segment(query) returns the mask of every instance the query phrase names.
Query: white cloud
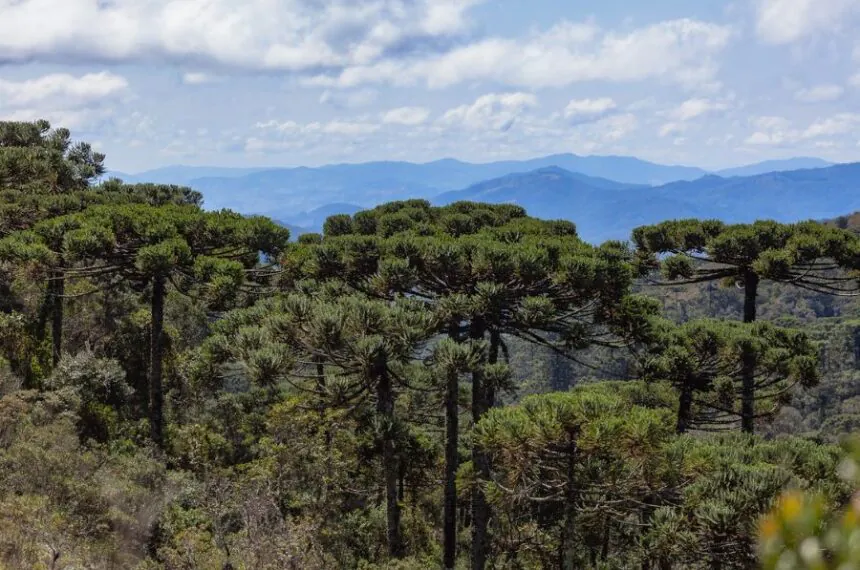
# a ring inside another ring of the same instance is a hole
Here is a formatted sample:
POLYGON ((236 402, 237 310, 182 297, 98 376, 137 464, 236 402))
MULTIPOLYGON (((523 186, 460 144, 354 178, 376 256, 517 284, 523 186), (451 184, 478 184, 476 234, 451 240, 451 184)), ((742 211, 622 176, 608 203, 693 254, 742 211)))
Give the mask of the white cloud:
POLYGON ((450 126, 461 126, 475 130, 487 130, 506 131, 510 129, 525 110, 537 106, 537 100, 534 94, 520 92, 494 93, 483 95, 470 105, 463 105, 447 111, 439 120, 440 124, 450 126))
POLYGON ((603 133, 603 138, 604 142, 615 142, 623 139, 633 132, 638 129, 639 122, 636 116, 630 113, 618 115, 604 119, 596 124, 598 131, 603 133))
POLYGON ((513 86, 535 88, 564 86, 577 82, 596 80, 619 81, 637 81, 652 78, 664 79, 690 86, 705 84, 712 79, 717 70, 713 57, 726 46, 732 34, 731 28, 690 19, 681 19, 659 23, 624 34, 602 30, 594 25, 565 22, 524 39, 490 37, 435 55, 416 60, 396 61, 387 60, 365 65, 350 66, 337 74, 321 74, 307 80, 306 84, 333 87, 352 87, 367 83, 412 84, 420 81, 432 88, 442 88, 470 81, 489 81, 513 86))
POLYGON ((239 3, 229 0, 115 0, 108 2, 88 0, 0 0, 0 62, 47 61, 139 61, 156 59, 180 63, 193 60, 234 68, 298 71, 322 67, 367 64, 384 57, 388 51, 433 38, 457 35, 467 30, 466 11, 482 0, 380 0, 358 3, 353 0, 247 0, 239 3))
POLYGON ((860 73, 858 73, 849 78, 848 82, 852 87, 856 87, 860 88, 860 73))
POLYGON ((808 88, 800 89, 795 94, 795 99, 805 103, 815 103, 833 101, 840 98, 844 92, 844 88, 838 85, 832 84, 825 84, 808 88))
POLYGON ((788 119, 778 116, 759 116, 750 119, 750 123, 755 130, 745 141, 746 144, 758 146, 771 145, 780 145, 785 143, 799 140, 801 134, 797 130, 792 128, 792 123, 788 119))
POLYGON ((7 80, 0 78, 0 120, 31 121, 45 118, 54 125, 78 130, 93 125, 108 118, 115 111, 110 104, 129 94, 129 84, 124 77, 107 72, 101 72, 75 76, 64 73, 57 73, 20 81, 7 80))
POLYGON ((379 130, 380 126, 376 124, 364 122, 344 121, 339 121, 335 120, 322 125, 322 132, 329 134, 337 134, 351 136, 369 134, 379 130))
POLYGON ((282 122, 272 120, 264 122, 258 122, 255 126, 259 130, 273 131, 285 136, 321 133, 350 136, 369 134, 380 130, 380 125, 358 120, 334 120, 324 123, 316 122, 300 123, 290 120, 282 122))
POLYGON ((565 108, 564 113, 565 118, 577 121, 591 121, 605 116, 617 108, 615 101, 610 98, 605 97, 596 99, 575 99, 570 101, 565 108))
POLYGON ((220 78, 211 74, 203 72, 185 72, 182 77, 182 82, 188 85, 199 85, 217 82, 220 78))
POLYGON ((803 138, 813 138, 823 136, 830 136, 848 134, 856 130, 860 122, 860 114, 854 113, 840 113, 828 118, 819 120, 810 125, 803 133, 803 138))
POLYGON ((860 125, 860 113, 839 113, 832 116, 816 120, 805 128, 795 128, 789 120, 782 117, 766 116, 753 119, 751 123, 756 130, 746 140, 747 144, 760 145, 779 145, 810 141, 823 137, 831 137, 852 134, 860 125))
POLYGON ((677 122, 670 122, 661 126, 658 133, 661 137, 665 137, 672 134, 682 133, 687 129, 687 125, 677 122))
POLYGON ((425 123, 431 113, 428 109, 421 107, 401 107, 389 111, 383 114, 382 119, 383 123, 388 124, 393 124, 407 126, 415 126, 425 123))
POLYGON ((662 125, 658 132, 659 136, 664 137, 675 134, 685 133, 689 127, 688 123, 694 119, 708 114, 726 110, 731 107, 727 102, 701 98, 692 98, 683 102, 675 108, 665 113, 660 113, 668 116, 670 121, 662 125))
POLYGON ((18 82, 0 79, 0 99, 4 107, 20 108, 32 106, 58 106, 67 109, 86 105, 122 94, 128 89, 128 83, 126 78, 107 72, 85 74, 79 77, 64 73, 52 74, 18 82))
POLYGON ((695 118, 712 112, 721 111, 728 109, 728 104, 724 102, 713 101, 708 99, 694 98, 685 101, 669 114, 678 121, 688 121, 695 118))
POLYGON ((767 43, 776 44, 787 44, 820 33, 829 33, 860 12, 860 4, 855 0, 758 0, 756 29, 760 39, 767 43))
POLYGON ((771 130, 784 130, 790 128, 791 122, 786 118, 778 116, 761 116, 752 118, 751 122, 754 126, 760 129, 771 130))
POLYGON ((25 108, 14 110, 6 110, 0 107, 0 120, 7 121, 20 121, 29 122, 44 119, 50 122, 54 126, 63 127, 71 129, 78 129, 92 123, 97 119, 97 115, 91 109, 79 110, 53 110, 30 108, 25 108))

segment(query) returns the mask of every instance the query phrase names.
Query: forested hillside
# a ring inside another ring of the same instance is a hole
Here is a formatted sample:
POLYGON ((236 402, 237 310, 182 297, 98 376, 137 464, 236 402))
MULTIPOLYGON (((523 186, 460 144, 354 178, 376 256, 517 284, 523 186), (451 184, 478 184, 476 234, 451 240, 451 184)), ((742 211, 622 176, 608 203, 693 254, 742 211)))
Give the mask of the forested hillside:
POLYGON ((323 232, 291 240, 288 229, 268 218, 202 209, 206 197, 184 186, 101 181, 106 157, 49 123, 0 123, 0 568, 101 569, 576 569, 849 568, 858 565, 858 455, 850 437, 860 426, 860 238, 856 214, 830 221, 729 223, 713 220, 671 220, 635 229, 628 242, 586 243, 571 221, 538 219, 517 205, 459 201, 439 207, 419 198, 326 218, 323 232))

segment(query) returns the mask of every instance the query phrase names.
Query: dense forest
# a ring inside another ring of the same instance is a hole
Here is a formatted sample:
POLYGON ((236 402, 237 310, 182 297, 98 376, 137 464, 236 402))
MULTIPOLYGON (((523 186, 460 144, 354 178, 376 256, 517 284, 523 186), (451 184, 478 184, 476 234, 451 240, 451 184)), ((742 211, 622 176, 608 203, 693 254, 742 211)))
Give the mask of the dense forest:
POLYGON ((714 220, 675 220, 636 229, 628 242, 585 243, 571 221, 535 219, 519 206, 460 202, 436 208, 424 200, 399 201, 326 220, 323 233, 295 236, 268 218, 203 209, 204 196, 187 187, 105 180, 105 157, 61 128, 42 122, 0 124, 0 568, 81 569, 506 569, 859 568, 860 448, 852 437, 860 419, 860 216, 794 223, 727 224, 714 220))

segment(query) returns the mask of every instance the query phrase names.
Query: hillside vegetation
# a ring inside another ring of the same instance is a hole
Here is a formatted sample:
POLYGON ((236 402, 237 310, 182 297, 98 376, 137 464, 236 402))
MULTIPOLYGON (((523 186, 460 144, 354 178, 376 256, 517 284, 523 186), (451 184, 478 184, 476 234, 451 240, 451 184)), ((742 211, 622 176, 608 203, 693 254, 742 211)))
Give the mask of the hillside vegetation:
MULTIPOLYGON (((858 565, 857 459, 850 437, 860 424, 860 240, 856 215, 823 222, 653 219, 621 241, 586 242, 574 222, 509 203, 485 203, 482 195, 453 197, 440 206, 423 199, 389 201, 372 209, 327 216, 321 232, 295 236, 269 218, 203 208, 205 195, 185 186, 103 180, 106 157, 44 122, 0 124, 0 568, 182 570, 186 569, 579 569, 846 568, 858 565)), ((541 170, 544 183, 619 184, 553 168, 541 170)), ((813 179, 807 174, 765 175, 764 181, 813 179)), ((714 192, 737 192, 735 184, 720 177, 714 192)), ((654 189, 619 185, 603 191, 637 193, 654 189)))

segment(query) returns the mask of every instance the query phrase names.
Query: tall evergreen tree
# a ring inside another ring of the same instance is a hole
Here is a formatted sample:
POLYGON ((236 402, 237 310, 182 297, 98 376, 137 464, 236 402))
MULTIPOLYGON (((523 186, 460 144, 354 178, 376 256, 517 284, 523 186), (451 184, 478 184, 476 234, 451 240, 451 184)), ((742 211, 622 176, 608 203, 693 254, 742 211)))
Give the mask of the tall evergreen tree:
MULTIPOLYGON (((149 290, 151 314, 149 372, 149 415, 152 440, 159 445, 164 444, 163 393, 162 380, 164 305, 169 285, 183 291, 199 290, 215 307, 226 307, 249 280, 259 262, 259 255, 277 256, 288 240, 289 232, 263 217, 246 218, 228 211, 205 212, 195 206, 174 204, 157 207, 141 204, 122 204, 90 207, 82 212, 48 220, 37 225, 32 232, 37 236, 51 236, 52 240, 39 240, 34 252, 44 258, 65 260, 64 267, 54 266, 64 279, 101 278, 118 275, 149 290)), ((32 239, 26 234, 17 237, 23 240, 32 239)))
MULTIPOLYGON (((636 335, 645 317, 656 310, 654 303, 628 296, 633 274, 630 254, 621 243, 609 243, 597 248, 579 240, 573 223, 562 221, 543 221, 527 217, 522 207, 461 202, 437 209, 422 199, 389 203, 353 216, 334 216, 325 222, 326 236, 294 246, 283 262, 288 284, 303 278, 340 281, 372 297, 388 299, 404 296, 427 300, 439 315, 438 333, 456 340, 489 341, 485 364, 495 365, 505 350, 504 336, 519 338, 565 354, 594 344, 621 345, 636 335)), ((475 487, 472 499, 472 568, 485 568, 490 514, 482 488, 475 487)), ((479 366, 472 371, 472 418, 475 425, 496 404, 497 382, 504 377, 479 366)), ((475 471, 488 475, 489 463, 481 448, 474 448, 472 460, 475 471)))
MULTIPOLYGON (((3 261, 19 261, 27 258, 27 246, 30 236, 16 236, 15 232, 28 230, 41 221, 81 211, 93 205, 116 203, 136 203, 153 205, 180 204, 200 205, 203 199, 199 192, 178 186, 148 184, 128 185, 115 178, 95 186, 96 179, 105 173, 104 154, 95 152, 88 143, 72 141, 69 129, 52 129, 47 121, 31 122, 0 122, 0 193, 2 200, 0 207, 0 237, 10 236, 3 249, 3 261)), ((34 333, 38 341, 44 337, 47 324, 51 325, 52 362, 55 367, 62 354, 65 287, 63 255, 53 257, 54 267, 48 268, 45 289, 34 333)), ((60 253, 64 230, 60 225, 47 223, 40 226, 41 237, 53 251, 60 253)))
POLYGON ((669 381, 679 392, 676 432, 684 433, 693 428, 715 430, 736 426, 739 418, 744 431, 751 432, 757 417, 772 415, 796 386, 810 387, 818 382, 818 367, 819 349, 803 332, 774 326, 767 323, 746 324, 727 321, 699 320, 678 326, 664 321, 642 358, 642 374, 649 381, 669 381), (753 370, 754 381, 751 394, 742 376, 748 368, 753 370))
MULTIPOLYGON (((860 237, 848 231, 813 222, 782 224, 771 221, 759 221, 752 224, 728 225, 716 220, 680 220, 636 228, 633 233, 641 273, 646 274, 657 267, 669 284, 690 284, 717 281, 732 282, 744 291, 743 322, 750 323, 756 321, 758 290, 763 279, 819 293, 843 296, 860 295, 860 237)), ((750 353, 744 361, 742 370, 744 401, 743 429, 750 433, 754 428, 755 357, 750 353)))
MULTIPOLYGON (((403 299, 392 303, 352 295, 332 297, 327 295, 314 298, 294 294, 281 299, 272 300, 266 306, 268 314, 261 323, 256 308, 231 314, 217 329, 219 334, 210 343, 209 353, 219 362, 243 362, 256 383, 274 388, 285 382, 320 399, 328 406, 352 409, 372 407, 375 437, 378 443, 386 518, 388 554, 396 559, 405 555, 400 499, 398 495, 398 479, 402 466, 403 421, 397 414, 398 395, 407 385, 418 351, 436 329, 433 316, 422 303, 403 299), (317 372, 319 367, 329 372, 334 381, 330 384, 325 381, 328 374, 317 372)), ((457 368, 475 360, 453 348, 443 348, 437 355, 448 373, 457 374, 457 368)))
POLYGON ((715 220, 680 220, 636 228, 633 233, 640 268, 645 272, 655 268, 660 269, 668 284, 699 283, 713 281, 728 281, 744 289, 743 322, 755 321, 759 283, 764 279, 820 293, 844 296, 860 295, 860 279, 856 273, 860 268, 860 238, 848 231, 813 222, 782 224, 771 221, 729 225, 715 220))

